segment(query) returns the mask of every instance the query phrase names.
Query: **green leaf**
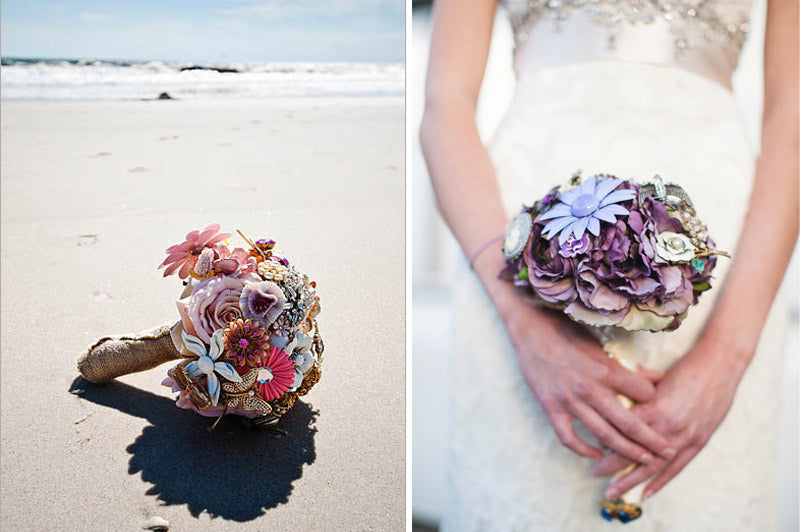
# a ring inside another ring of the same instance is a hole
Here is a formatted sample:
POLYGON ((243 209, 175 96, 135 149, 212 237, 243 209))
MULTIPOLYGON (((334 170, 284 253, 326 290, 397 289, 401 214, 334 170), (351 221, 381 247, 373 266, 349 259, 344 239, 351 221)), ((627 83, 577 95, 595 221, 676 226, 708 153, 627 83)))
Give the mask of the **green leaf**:
POLYGON ((693 284, 693 290, 697 292, 703 292, 708 290, 712 287, 711 286, 708 282, 703 282, 699 283, 693 284))
POLYGON ((517 275, 519 279, 525 281, 529 281, 528 270, 527 266, 523 266, 520 270, 517 275))

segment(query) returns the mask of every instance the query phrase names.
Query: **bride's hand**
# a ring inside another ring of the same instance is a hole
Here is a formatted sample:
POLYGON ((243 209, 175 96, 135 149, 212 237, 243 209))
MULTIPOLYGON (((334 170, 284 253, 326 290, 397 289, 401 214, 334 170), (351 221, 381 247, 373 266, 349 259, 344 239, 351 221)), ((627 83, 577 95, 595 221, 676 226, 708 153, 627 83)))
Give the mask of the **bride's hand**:
MULTIPOLYGON (((724 357, 715 356, 721 348, 712 341, 701 341, 674 365, 657 385, 654 398, 648 403, 634 406, 632 410, 641 419, 669 439, 677 453, 673 459, 656 458, 651 464, 637 466, 634 470, 612 483, 605 494, 611 499, 654 476, 644 490, 644 498, 653 495, 677 475, 702 449, 722 422, 731 406, 740 377, 737 371, 725 365, 724 357)), ((598 476, 611 475, 630 464, 630 460, 616 452, 610 454, 594 466, 592 472, 598 476)))
POLYGON ((674 452, 666 438, 620 404, 615 395, 622 394, 644 404, 653 398, 655 391, 651 382, 645 377, 624 368, 606 355, 597 340, 582 328, 561 314, 523 304, 505 321, 517 353, 518 363, 525 379, 544 409, 551 424, 561 443, 579 455, 597 459, 602 458, 603 452, 580 438, 573 429, 572 420, 577 419, 606 447, 633 461, 644 464, 653 463, 654 455, 673 456, 674 452))

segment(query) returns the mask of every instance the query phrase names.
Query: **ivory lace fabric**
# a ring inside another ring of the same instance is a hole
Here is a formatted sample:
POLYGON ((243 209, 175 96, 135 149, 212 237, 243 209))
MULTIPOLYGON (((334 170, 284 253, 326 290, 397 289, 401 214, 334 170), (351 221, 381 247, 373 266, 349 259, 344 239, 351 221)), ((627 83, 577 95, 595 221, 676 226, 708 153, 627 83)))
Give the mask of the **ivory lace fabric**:
MULTIPOLYGON (((513 102, 490 147, 509 220, 518 213, 522 203, 531 203, 581 167, 585 175, 603 172, 643 181, 658 173, 666 180, 680 183, 688 192, 719 248, 734 252, 743 221, 754 174, 754 157, 734 97, 715 75, 703 76, 678 64, 613 59, 563 60, 531 67, 519 58, 535 40, 528 39, 517 45, 518 84, 513 102)), ((608 483, 590 476, 592 462, 562 447, 518 369, 515 354, 502 322, 465 261, 455 285, 453 350, 449 354, 455 380, 447 498, 443 531, 590 531, 624 526, 600 519, 596 505, 608 483)), ((773 310, 753 361, 742 382, 728 416, 702 452, 668 486, 643 504, 644 516, 625 526, 625 531, 769 531, 778 529, 776 464, 780 408, 780 374, 785 315, 773 310)), ((705 294, 676 332, 634 333, 639 362, 652 369, 667 369, 692 346, 709 315, 731 261, 721 259, 715 272, 715 288, 705 294)), ((719 47, 718 58, 722 61, 729 50, 719 47)))

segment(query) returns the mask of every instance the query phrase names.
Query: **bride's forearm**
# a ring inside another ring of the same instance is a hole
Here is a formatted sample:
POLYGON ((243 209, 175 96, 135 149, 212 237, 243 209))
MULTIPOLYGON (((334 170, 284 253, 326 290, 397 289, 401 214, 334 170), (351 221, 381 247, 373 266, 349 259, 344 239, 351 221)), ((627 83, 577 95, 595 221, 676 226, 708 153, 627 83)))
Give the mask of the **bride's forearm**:
POLYGON ((732 366, 741 376, 752 358, 768 313, 782 280, 798 235, 798 112, 795 92, 794 98, 788 98, 776 104, 764 120, 762 151, 759 159, 749 207, 733 264, 703 338, 725 348, 705 351, 718 354, 720 366, 732 366))
MULTIPOLYGON (((420 140, 440 210, 467 257, 471 257, 488 241, 504 231, 507 220, 501 204, 493 166, 478 133, 474 117, 489 49, 497 0, 438 0, 434 6, 433 27, 426 85, 425 111, 420 128, 420 140)), ((496 256, 500 245, 497 241, 491 248, 485 249, 475 261, 475 269, 484 284, 491 284, 500 268, 489 271, 486 257, 496 256)))
MULTIPOLYGON (((485 243, 503 232, 506 228, 507 218, 502 206, 494 169, 486 149, 480 139, 474 119, 474 107, 468 97, 451 97, 444 101, 429 97, 420 130, 421 143, 440 210, 446 222, 457 239, 467 257, 471 257, 485 243)), ((478 255, 474 262, 475 271, 492 296, 501 313, 505 298, 514 296, 502 289, 504 284, 497 281, 497 275, 504 263, 500 251, 502 243, 498 240, 478 255)))

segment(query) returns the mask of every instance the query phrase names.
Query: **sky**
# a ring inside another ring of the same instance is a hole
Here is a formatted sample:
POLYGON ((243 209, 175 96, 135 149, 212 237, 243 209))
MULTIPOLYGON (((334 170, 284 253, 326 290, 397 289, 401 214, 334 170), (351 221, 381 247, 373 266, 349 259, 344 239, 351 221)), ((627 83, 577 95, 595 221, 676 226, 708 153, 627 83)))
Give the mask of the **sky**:
POLYGON ((0 48, 4 56, 17 57, 200 61, 337 61, 402 62, 404 57, 405 19, 405 0, 27 0, 3 0, 0 10, 2 41, 0 48))

